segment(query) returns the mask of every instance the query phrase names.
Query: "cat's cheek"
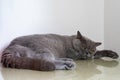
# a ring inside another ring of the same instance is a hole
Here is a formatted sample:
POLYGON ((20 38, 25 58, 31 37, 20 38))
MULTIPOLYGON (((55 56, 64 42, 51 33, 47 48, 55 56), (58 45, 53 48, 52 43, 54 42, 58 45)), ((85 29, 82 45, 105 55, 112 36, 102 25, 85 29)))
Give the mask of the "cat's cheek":
POLYGON ((80 50, 80 46, 81 44, 80 40, 76 39, 74 39, 73 42, 73 48, 78 51, 80 50))

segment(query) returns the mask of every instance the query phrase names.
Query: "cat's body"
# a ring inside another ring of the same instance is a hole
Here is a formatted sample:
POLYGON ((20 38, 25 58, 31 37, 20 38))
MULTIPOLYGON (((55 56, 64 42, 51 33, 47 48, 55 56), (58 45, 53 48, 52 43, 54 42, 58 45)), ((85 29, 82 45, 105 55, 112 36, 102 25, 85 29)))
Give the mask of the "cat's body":
POLYGON ((75 63, 72 59, 76 60, 87 59, 98 58, 103 57, 107 57, 116 58, 119 56, 114 52, 107 51, 109 52, 105 55, 104 56, 103 50, 101 53, 101 51, 97 53, 99 55, 95 55, 96 51, 96 47, 100 45, 102 43, 95 42, 82 36, 79 31, 77 34, 78 35, 68 36, 64 36, 53 34, 34 35, 20 37, 13 40, 9 46, 3 51, 2 60, 2 62, 5 67, 18 68, 28 69, 39 70, 47 71, 52 70, 66 70, 73 69, 76 67, 75 63))

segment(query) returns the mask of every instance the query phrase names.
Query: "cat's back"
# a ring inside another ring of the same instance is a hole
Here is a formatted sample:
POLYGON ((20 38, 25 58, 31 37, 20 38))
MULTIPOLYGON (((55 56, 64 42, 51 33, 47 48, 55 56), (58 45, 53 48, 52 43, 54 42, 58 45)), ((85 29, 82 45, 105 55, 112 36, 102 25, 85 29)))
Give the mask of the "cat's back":
POLYGON ((33 34, 35 35, 30 35, 18 37, 14 39, 11 43, 11 45, 18 44, 23 45, 34 44, 38 45, 36 44, 47 44, 45 45, 50 44, 59 43, 63 44, 61 43, 65 41, 65 37, 67 36, 63 36, 55 34, 33 34))

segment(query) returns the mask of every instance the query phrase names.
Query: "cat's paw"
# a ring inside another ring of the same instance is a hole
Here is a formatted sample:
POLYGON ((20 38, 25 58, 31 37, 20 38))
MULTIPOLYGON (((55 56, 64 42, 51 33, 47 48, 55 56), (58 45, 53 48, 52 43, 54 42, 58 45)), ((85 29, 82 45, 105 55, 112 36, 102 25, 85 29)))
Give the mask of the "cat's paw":
POLYGON ((76 63, 72 61, 65 61, 64 65, 64 69, 67 70, 71 70, 76 68, 76 63))
POLYGON ((55 64, 56 70, 71 70, 76 68, 76 63, 73 61, 62 61, 64 60, 60 61, 62 60, 59 60, 55 61, 55 64))
POLYGON ((115 52, 112 51, 110 52, 111 58, 115 59, 119 58, 119 55, 115 52))
POLYGON ((104 57, 109 57, 113 59, 117 59, 119 56, 117 53, 111 50, 104 50, 100 51, 97 51, 94 56, 95 60, 96 59, 104 57))
POLYGON ((107 56, 113 59, 117 59, 119 56, 117 53, 111 50, 106 50, 103 52, 107 53, 107 56))

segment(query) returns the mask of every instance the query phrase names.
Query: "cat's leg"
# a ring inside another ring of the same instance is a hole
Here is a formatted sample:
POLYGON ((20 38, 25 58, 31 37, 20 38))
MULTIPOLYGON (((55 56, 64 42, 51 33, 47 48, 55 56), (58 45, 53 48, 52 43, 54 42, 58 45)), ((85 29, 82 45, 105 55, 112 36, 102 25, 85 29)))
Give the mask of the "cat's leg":
POLYGON ((76 63, 74 61, 70 61, 58 60, 53 61, 55 62, 56 71, 57 70, 71 70, 76 68, 76 63))
POLYGON ((98 59, 104 57, 109 57, 115 59, 116 59, 120 56, 115 52, 110 50, 100 50, 102 51, 97 51, 94 56, 95 59, 98 59))
POLYGON ((48 71, 55 70, 55 67, 54 62, 47 60, 40 58, 42 59, 38 59, 32 54, 35 54, 33 50, 32 52, 29 48, 19 45, 14 45, 9 47, 3 51, 2 58, 1 63, 2 61, 3 66, 13 68, 29 69, 35 70, 48 71))
POLYGON ((47 61, 52 61, 50 62, 54 63, 56 71, 57 70, 70 70, 75 68, 76 66, 75 62, 72 61, 74 60, 67 58, 55 58, 53 54, 48 50, 46 51, 43 52, 45 53, 40 53, 36 55, 38 59, 39 58, 47 61))
POLYGON ((1 61, 3 65, 3 66, 13 68, 28 69, 36 70, 47 71, 56 70, 54 69, 65 70, 74 69, 76 65, 75 64, 73 61, 56 60, 55 60, 54 56, 51 52, 47 51, 46 53, 44 50, 44 53, 38 53, 36 54, 33 50, 32 52, 29 48, 19 45, 15 45, 13 46, 8 47, 10 48, 5 49, 2 55, 2 61, 1 61), (32 55, 35 54, 37 55, 32 55))

